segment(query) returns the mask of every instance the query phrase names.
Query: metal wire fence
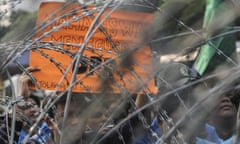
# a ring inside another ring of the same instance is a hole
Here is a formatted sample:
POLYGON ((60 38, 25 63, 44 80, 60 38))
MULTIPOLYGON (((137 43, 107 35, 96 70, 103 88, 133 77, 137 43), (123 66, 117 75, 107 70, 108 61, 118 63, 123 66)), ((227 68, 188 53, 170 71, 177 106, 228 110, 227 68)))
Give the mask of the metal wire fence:
MULTIPOLYGON (((110 0, 101 3, 93 2, 96 6, 92 6, 76 1, 67 1, 63 3, 57 3, 57 9, 45 13, 42 19, 38 21, 34 29, 19 41, 1 42, 0 47, 1 60, 0 67, 1 72, 10 82, 11 92, 16 88, 11 80, 11 71, 9 67, 13 64, 22 73, 26 73, 31 79, 44 103, 40 108, 40 112, 36 122, 28 123, 29 119, 16 109, 16 105, 21 102, 22 98, 13 93, 9 96, 2 97, 0 103, 3 113, 7 120, 4 124, 9 129, 1 132, 1 138, 6 143, 14 143, 14 132, 18 117, 21 123, 25 121, 30 128, 24 142, 31 138, 41 126, 42 120, 48 119, 53 125, 53 130, 60 137, 51 137, 43 143, 52 143, 54 140, 61 144, 83 142, 82 137, 89 132, 94 132, 90 139, 85 143, 101 143, 106 138, 113 137, 123 143, 130 143, 129 136, 135 142, 144 134, 149 134, 151 143, 191 143, 198 134, 200 128, 216 105, 218 100, 228 91, 238 87, 239 71, 237 60, 232 58, 212 43, 214 39, 232 34, 237 34, 239 30, 238 26, 228 27, 229 31, 217 34, 210 39, 204 40, 202 34, 204 30, 194 28, 186 23, 170 11, 164 8, 165 2, 161 1, 160 6, 150 0, 132 1, 110 0), (207 76, 199 79, 194 75, 189 67, 176 60, 183 56, 189 57, 206 43, 212 46, 217 51, 217 55, 226 59, 227 66, 223 66, 207 76), (29 72, 19 60, 28 51, 36 63, 41 61, 40 66, 49 63, 56 73, 49 73, 52 69, 48 66, 40 70, 45 72, 58 82, 46 83, 51 79, 39 80, 39 75, 29 72), (164 35, 157 33, 154 38, 149 32, 162 24, 168 21, 173 22, 176 29, 180 27, 185 30, 164 35), (124 24, 124 20, 113 19, 112 15, 119 11, 123 12, 117 16, 123 19, 129 16, 123 14, 134 13, 138 15, 142 14, 142 21, 124 24), (163 133, 159 134, 151 129, 151 120, 157 116, 164 124, 163 133), (175 55, 171 62, 161 62, 163 50, 175 55), (56 105, 65 96, 63 113, 58 113, 56 105), (76 113, 74 116, 79 122, 71 127, 68 120, 72 115, 73 108, 76 113), (140 107, 136 104, 136 99, 142 95, 146 97, 145 104, 140 107), (127 35, 120 41, 116 41, 119 31, 127 35), (152 16, 152 22, 146 21, 145 13, 152 16), (100 44, 93 43, 99 34, 101 38, 100 44), (119 22, 123 28, 114 27, 114 22, 119 22), (160 15, 164 18, 158 22, 155 17, 160 15), (84 27, 73 27, 77 23, 84 27), (129 135, 126 136, 124 128, 126 128, 129 135), (49 86, 50 93, 45 92, 49 86), (112 23, 112 28, 106 27, 112 23), (51 112, 56 115, 50 117, 51 112), (133 30, 131 35, 128 29, 133 30), (77 28, 80 32, 75 34, 77 28), (153 48, 157 44, 157 48, 153 48), (11 127, 7 126, 11 123, 11 127), (74 32, 69 32, 74 29, 74 32)), ((236 3, 233 8, 227 11, 228 21, 237 19, 238 6, 236 3)), ((0 6, 10 4, 12 9, 23 1, 9 1, 0 2, 0 6)), ((239 120, 237 120, 235 138, 238 139, 239 120)), ((0 18, 7 14, 8 10, 1 9, 0 18)), ((175 12, 181 12, 183 8, 175 12)), ((182 2, 188 4, 191 2, 182 2)))

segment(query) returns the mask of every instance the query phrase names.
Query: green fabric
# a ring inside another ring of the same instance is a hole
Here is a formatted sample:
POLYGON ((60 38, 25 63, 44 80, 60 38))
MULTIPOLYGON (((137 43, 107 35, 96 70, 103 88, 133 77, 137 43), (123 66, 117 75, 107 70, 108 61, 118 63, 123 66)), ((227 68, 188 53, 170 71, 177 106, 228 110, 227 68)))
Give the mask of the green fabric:
MULTIPOLYGON (((214 67, 216 66, 216 62, 215 64, 210 64, 213 62, 211 62, 214 56, 215 57, 217 50, 218 49, 222 51, 225 55, 229 56, 234 52, 236 48, 235 43, 235 36, 232 35, 228 36, 221 37, 210 41, 206 44, 201 47, 199 54, 194 64, 194 67, 201 76, 205 73, 209 66, 214 67), (224 39, 228 39, 227 41, 224 39)), ((217 24, 215 20, 219 15, 224 13, 227 9, 226 5, 223 2, 223 0, 206 0, 206 8, 204 17, 203 28, 206 32, 203 35, 204 39, 207 40, 211 39, 213 30, 211 29, 217 24)), ((226 28, 222 28, 221 32, 226 32, 227 30, 226 28)), ((221 57, 225 57, 222 54, 221 57)), ((231 24, 227 25, 230 26, 231 24)))

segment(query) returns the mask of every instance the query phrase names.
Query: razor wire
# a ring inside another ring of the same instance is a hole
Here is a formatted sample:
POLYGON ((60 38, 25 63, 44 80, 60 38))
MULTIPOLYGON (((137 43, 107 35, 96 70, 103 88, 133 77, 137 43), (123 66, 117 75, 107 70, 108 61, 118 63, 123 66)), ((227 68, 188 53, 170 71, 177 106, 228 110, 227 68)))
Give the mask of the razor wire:
MULTIPOLYGON (((87 9, 83 10, 88 14, 77 17, 74 17, 70 20, 59 25, 59 27, 55 27, 51 30, 45 33, 40 37, 36 40, 31 41, 27 42, 28 43, 24 42, 17 48, 23 47, 21 51, 19 53, 15 54, 15 52, 12 53, 6 63, 1 67, 4 71, 10 63, 14 63, 15 60, 16 62, 17 57, 21 57, 22 53, 30 49, 37 52, 38 53, 53 63, 63 74, 63 79, 61 80, 64 80, 68 72, 70 72, 70 65, 64 73, 61 64, 56 61, 50 56, 39 50, 37 49, 44 47, 44 49, 52 50, 69 55, 69 57, 74 58, 76 58, 76 55, 69 51, 64 49, 62 45, 67 45, 76 46, 80 48, 80 49, 83 48, 83 45, 75 44, 71 43, 67 44, 65 43, 59 44, 61 43, 57 44, 51 42, 45 43, 40 42, 40 40, 49 35, 53 32, 66 26, 72 22, 72 20, 76 20, 77 21, 82 19, 78 17, 88 17, 92 15, 91 12, 89 14, 89 9, 87 9), (11 56, 14 56, 13 59, 11 56)), ((110 70, 114 69, 110 66, 106 66, 113 60, 108 60, 103 63, 100 66, 97 60, 96 62, 98 66, 92 69, 91 73, 92 72, 97 73, 99 73, 97 70, 102 66, 106 67, 106 68, 110 70)), ((99 26, 100 30, 105 34, 106 38, 111 44, 113 49, 117 47, 116 46, 115 44, 111 39, 111 34, 110 36, 100 24, 99 26)), ((197 36, 200 38, 201 36, 194 30, 186 25, 181 21, 174 18, 177 22, 185 27, 190 30, 192 34, 197 36)), ((79 82, 87 76, 90 72, 89 72, 86 74, 78 80, 71 82, 70 87, 66 90, 62 93, 67 93, 68 90, 71 90, 71 89, 75 84, 79 82)), ((87 47, 83 50, 88 51, 86 50, 92 51, 96 54, 98 50, 99 52, 99 56, 103 51, 107 52, 107 51, 100 48, 94 49, 94 51, 92 47, 87 47)), ((43 114, 42 116, 46 114, 47 109, 52 108, 50 107, 54 105, 54 101, 58 98, 53 97, 52 99, 53 101, 49 101, 49 105, 47 105, 47 108, 43 110, 43 114)), ((233 62, 231 58, 227 57, 222 51, 216 48, 218 52, 219 55, 223 55, 225 57, 230 60, 228 62, 232 63, 236 66, 237 65, 233 62)), ((144 116, 140 115, 142 122, 146 124, 145 127, 149 129, 149 125, 145 123, 144 116)), ((55 22, 57 20, 55 19, 50 22, 46 21, 42 28, 47 25, 55 22)), ((91 62, 90 59, 86 58, 85 60, 81 59, 83 62, 91 62)), ((121 90, 125 90, 125 88, 121 88, 116 82, 116 87, 123 89, 121 90)), ((176 131, 175 130, 174 128, 166 137, 170 136, 172 131, 176 131)), ((99 8, 93 10, 99 11, 100 9, 104 7, 97 7, 99 8)), ((135 71, 131 71, 132 75, 136 75, 137 78, 137 75, 133 72, 135 71)), ((5 44, 7 45, 3 45, 3 47, 11 45, 12 44, 5 44)), ((116 55, 116 53, 109 51, 108 52, 114 54, 112 55, 116 55)), ((69 14, 65 14, 61 17, 64 17, 69 14)), ((13 41, 12 46, 16 46, 13 41)), ((62 81, 60 81, 58 85, 60 85, 62 81)), ((134 109, 134 105, 132 102, 132 106, 134 109)), ((206 43, 210 42, 210 40, 209 39, 206 43)), ((116 56, 121 58, 121 55, 116 56)), ((74 65, 74 62, 72 62, 71 65, 74 65)), ((166 138, 164 136, 163 142, 166 138)), ((69 13, 70 15, 75 12, 69 13)), ((158 10, 161 12, 162 14, 162 10, 158 10)), ((233 33, 237 31, 233 30, 233 33)), ((12 52, 12 49, 8 51, 12 52)), ((102 75, 98 74, 98 77, 102 75)), ((34 83, 38 84, 37 83, 36 80, 34 83)), ((61 95, 60 95, 56 97, 61 97, 61 95)), ((164 37, 162 39, 166 38, 168 37, 164 37)), ((36 31, 39 29, 35 29, 36 31)), ((142 81, 138 81, 139 83, 142 81)), ((90 92, 92 91, 86 90, 90 92)), ((20 43, 15 42, 18 44, 20 43)), ((80 60, 80 59, 79 57, 78 60, 80 60)), ((163 115, 164 117, 164 114, 160 114, 163 115)), ((88 89, 87 86, 86 89, 88 89)), ((191 110, 190 113, 192 113, 191 110)), ((30 38, 25 38, 28 39, 30 38)))
POLYGON ((4 1, 0 1, 0 9, 1 7, 0 12, 0 19, 1 19, 5 16, 11 12, 11 10, 16 9, 15 8, 16 6, 21 4, 23 0, 2 0, 4 1), (10 9, 10 10, 8 9, 9 7, 10 9))

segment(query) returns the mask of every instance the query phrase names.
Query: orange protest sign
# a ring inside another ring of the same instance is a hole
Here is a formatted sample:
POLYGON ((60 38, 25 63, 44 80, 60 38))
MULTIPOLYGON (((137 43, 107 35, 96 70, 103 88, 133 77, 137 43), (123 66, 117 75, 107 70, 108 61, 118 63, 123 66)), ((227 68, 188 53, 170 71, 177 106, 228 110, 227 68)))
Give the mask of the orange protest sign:
POLYGON ((59 91, 65 90, 70 84, 74 69, 76 69, 76 80, 73 87, 73 91, 78 92, 85 92, 98 93, 107 88, 110 92, 119 93, 125 90, 133 92, 141 90, 143 88, 149 92, 156 92, 152 76, 152 60, 150 47, 144 41, 148 31, 153 18, 153 14, 120 10, 111 11, 111 9, 107 9, 96 23, 95 27, 96 29, 89 38, 85 47, 83 47, 84 41, 89 29, 98 13, 100 8, 94 7, 79 6, 79 4, 70 4, 55 2, 46 2, 41 4, 38 13, 37 26, 41 26, 33 38, 33 48, 30 53, 30 66, 38 67, 42 70, 34 74, 41 87, 48 90, 55 90, 56 86, 59 85, 59 91), (80 58, 80 63, 76 65, 76 56, 82 47, 82 54, 80 58), (65 77, 61 82, 64 75, 65 77))

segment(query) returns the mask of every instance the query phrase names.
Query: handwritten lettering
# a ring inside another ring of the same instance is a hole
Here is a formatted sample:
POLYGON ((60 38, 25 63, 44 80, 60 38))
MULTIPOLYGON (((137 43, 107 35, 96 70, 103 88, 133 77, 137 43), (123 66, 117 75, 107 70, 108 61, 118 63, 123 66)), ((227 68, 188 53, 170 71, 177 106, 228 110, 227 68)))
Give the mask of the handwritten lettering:
POLYGON ((62 89, 66 89, 66 85, 64 84, 62 84, 58 85, 57 83, 45 81, 39 81, 39 85, 40 84, 42 88, 48 89, 55 88, 57 86, 58 86, 62 89))
MULTIPOLYGON (((52 34, 50 37, 50 41, 59 42, 69 43, 76 44, 82 44, 84 40, 84 38, 83 36, 75 35, 56 35, 52 34)), ((101 48, 107 50, 114 50, 110 42, 105 39, 99 38, 92 38, 88 41, 88 45, 93 47, 96 48, 101 48)), ((114 40, 114 44, 117 49, 118 47, 118 50, 122 50, 123 49, 128 48, 130 47, 126 45, 131 43, 128 41, 118 41, 114 40)), ((75 47, 71 46, 70 48, 69 46, 64 48, 74 50, 79 50, 79 47, 75 47)))
MULTIPOLYGON (((110 18, 105 21, 104 21, 102 25, 105 29, 107 33, 113 37, 119 36, 122 37, 135 37, 139 36, 139 35, 146 26, 147 23, 134 21, 132 20, 127 20, 112 18, 110 18)), ((64 31, 71 32, 71 31, 74 32, 78 31, 79 32, 84 32, 85 35, 88 30, 93 20, 88 17, 87 18, 83 18, 78 21, 74 22, 72 22, 69 26, 65 26, 61 29, 64 33, 64 31)), ((66 19, 59 19, 48 28, 49 29, 53 29, 53 27, 58 26, 67 21, 70 21, 66 19)), ((95 34, 100 34, 102 33, 99 29, 95 34)))

